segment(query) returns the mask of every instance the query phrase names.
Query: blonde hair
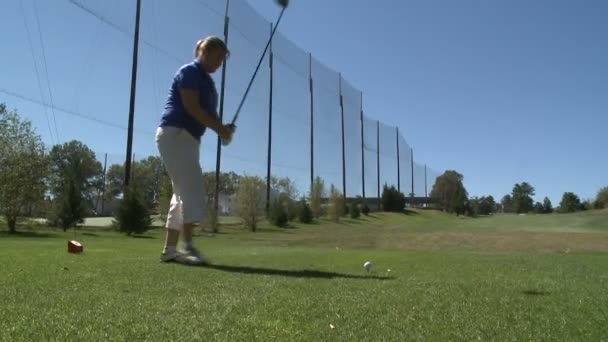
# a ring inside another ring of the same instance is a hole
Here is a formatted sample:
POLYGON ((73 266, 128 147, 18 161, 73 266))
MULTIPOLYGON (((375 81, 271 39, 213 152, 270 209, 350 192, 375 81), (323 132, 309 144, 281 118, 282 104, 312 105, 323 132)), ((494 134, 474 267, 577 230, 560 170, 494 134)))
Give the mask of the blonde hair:
POLYGON ((223 40, 215 36, 209 36, 205 38, 198 40, 195 46, 194 53, 194 58, 198 58, 201 53, 206 52, 220 48, 226 53, 226 57, 228 57, 230 53, 226 45, 223 40))

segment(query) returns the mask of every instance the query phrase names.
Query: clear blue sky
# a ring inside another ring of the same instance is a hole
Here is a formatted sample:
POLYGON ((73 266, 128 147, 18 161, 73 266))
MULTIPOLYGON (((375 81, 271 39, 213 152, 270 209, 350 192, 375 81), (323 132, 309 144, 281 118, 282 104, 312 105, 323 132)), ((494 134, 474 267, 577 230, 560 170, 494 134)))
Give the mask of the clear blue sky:
MULTIPOLYGON (((463 174, 470 196, 493 195, 498 199, 510 191, 516 182, 528 181, 536 188, 536 201, 548 196, 556 205, 564 191, 572 191, 584 198, 593 198, 600 187, 608 185, 605 130, 608 125, 608 2, 602 1, 431 1, 293 0, 278 31, 327 67, 339 71, 350 84, 363 92, 364 115, 397 127, 414 150, 416 161, 438 171, 453 169, 463 174)), ((6 13, 0 24, 0 35, 5 47, 0 57, 0 99, 32 121, 47 144, 80 138, 99 154, 108 153, 115 163, 123 159, 129 90, 133 4, 123 0, 59 0, 55 1, 11 0, 0 2, 0 12, 6 13), (52 111, 23 98, 50 103, 45 72, 46 68, 56 110, 54 119, 52 111), (81 119, 73 114, 83 114, 111 125, 81 119), (35 51, 33 59, 27 31, 35 51), (36 68, 42 79, 39 88, 36 68), (40 36, 45 45, 43 57, 40 36)), ((194 40, 208 34, 222 35, 222 1, 183 1, 178 8, 160 0, 144 1, 140 55, 135 144, 135 155, 157 154, 152 140, 171 77, 178 65, 189 61, 194 40)), ((255 174, 264 174, 265 164, 264 132, 267 107, 267 68, 263 68, 247 103, 235 145, 226 150, 225 166, 255 174)), ((231 118, 264 42, 266 21, 250 17, 249 9, 236 0, 231 17, 236 28, 232 35, 233 55, 230 59, 226 114, 231 118)), ((276 93, 286 93, 277 104, 275 124, 289 132, 275 135, 276 140, 286 142, 286 136, 305 139, 308 98, 288 95, 308 88, 304 76, 306 56, 286 48, 284 65, 294 73, 280 72, 276 93)), ((278 142, 276 148, 275 168, 305 185, 308 175, 306 158, 293 158, 294 154, 307 152, 302 146, 278 142)), ((278 9, 271 0, 248 2, 268 21, 275 21, 278 9)), ((213 169, 215 145, 210 137, 203 142, 203 168, 213 169)), ((328 129, 319 157, 340 142, 338 134, 328 129)), ((336 184, 342 165, 317 168, 336 184)), ((334 104, 328 96, 326 109, 334 104)))

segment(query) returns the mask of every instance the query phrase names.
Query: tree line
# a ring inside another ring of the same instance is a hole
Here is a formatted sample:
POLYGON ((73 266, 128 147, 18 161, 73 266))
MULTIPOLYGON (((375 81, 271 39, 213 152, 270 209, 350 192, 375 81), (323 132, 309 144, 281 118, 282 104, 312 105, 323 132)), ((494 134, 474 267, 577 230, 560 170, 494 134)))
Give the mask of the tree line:
MULTIPOLYGON (((85 217, 104 214, 101 209, 112 204, 117 228, 128 233, 145 231, 150 225, 150 215, 156 214, 164 218, 168 210, 172 192, 171 182, 159 156, 151 156, 133 163, 130 187, 125 192, 123 164, 113 164, 106 170, 93 151, 84 143, 74 140, 47 148, 28 120, 22 120, 16 111, 10 111, 0 102, 0 212, 6 219, 10 233, 15 231, 18 217, 46 217, 49 225, 66 229, 83 223, 85 217)), ((258 177, 246 177, 231 172, 219 174, 219 192, 234 199, 234 213, 241 217, 247 228, 255 231, 258 220, 266 214, 274 225, 282 227, 297 219, 304 223, 326 216, 335 221, 348 215, 355 219, 371 210, 360 196, 348 203, 346 199, 332 184, 327 190, 322 179, 317 177, 306 194, 299 194, 295 184, 288 178, 270 177, 272 205, 265 213, 266 188, 264 180, 258 177)), ((458 215, 489 215, 495 213, 562 213, 608 207, 608 186, 599 190, 595 200, 582 200, 572 192, 564 193, 558 207, 554 208, 547 196, 542 203, 533 201, 535 188, 527 182, 515 184, 511 192, 496 202, 493 196, 469 197, 463 183, 464 175, 450 169, 436 179, 431 191, 429 202, 439 209, 458 215)), ((384 185, 379 211, 404 211, 408 199, 393 186, 384 185)), ((206 172, 202 178, 207 192, 204 206, 208 209, 207 224, 217 231, 217 214, 214 210, 215 172, 206 172)))
MULTIPOLYGON (((157 215, 164 219, 168 211, 173 191, 169 176, 159 156, 150 156, 142 160, 133 162, 129 187, 125 189, 124 178, 125 169, 123 164, 102 165, 94 151, 81 141, 73 140, 47 148, 28 120, 21 119, 16 111, 7 111, 5 104, 0 104, 0 212, 6 219, 10 232, 15 232, 18 217, 46 218, 48 225, 66 230, 83 223, 86 217, 110 214, 114 215, 116 228, 129 234, 145 232, 151 225, 150 215, 157 215)), ((220 173, 218 190, 233 202, 234 213, 240 217, 247 228, 255 231, 257 222, 267 214, 273 224, 283 227, 297 219, 306 224, 325 215, 335 221, 350 213, 351 217, 358 217, 360 212, 369 213, 369 208, 360 201, 347 206, 344 196, 332 185, 328 193, 321 178, 316 178, 307 194, 299 194, 296 185, 287 177, 271 176, 270 185, 272 204, 269 211, 265 213, 266 183, 260 177, 242 176, 232 172, 220 173)), ((205 224, 216 231, 218 226, 218 215, 214 207, 216 184, 215 172, 204 172, 203 178, 207 196, 202 204, 207 211, 205 224)))
POLYGON ((471 216, 486 215, 497 213, 514 213, 521 214, 534 213, 538 214, 561 213, 569 213, 587 210, 608 208, 608 187, 604 187, 599 190, 594 200, 581 200, 574 192, 565 192, 562 196, 560 203, 555 209, 549 197, 544 197, 543 202, 534 202, 535 190, 533 186, 527 182, 517 183, 513 186, 511 193, 504 195, 498 203, 493 196, 469 197, 463 183, 463 175, 450 169, 437 179, 430 194, 431 202, 437 203, 443 210, 460 215, 467 215, 471 216))

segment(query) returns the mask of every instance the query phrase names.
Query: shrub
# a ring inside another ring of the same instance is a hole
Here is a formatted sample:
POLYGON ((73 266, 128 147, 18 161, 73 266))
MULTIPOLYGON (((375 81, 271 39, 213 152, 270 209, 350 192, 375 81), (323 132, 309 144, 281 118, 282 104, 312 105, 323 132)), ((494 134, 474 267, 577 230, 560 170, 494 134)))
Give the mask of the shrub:
POLYGON ((338 222, 340 218, 344 215, 344 198, 340 192, 332 185, 330 191, 330 195, 328 209, 328 214, 330 219, 335 222, 338 222))
POLYGON ((63 190, 56 199, 55 204, 48 221, 50 226, 61 227, 65 232, 69 227, 74 227, 79 223, 83 223, 87 212, 84 199, 76 184, 72 181, 68 179, 63 190))
POLYGON ((166 220, 170 206, 170 202, 173 194, 172 184, 169 176, 165 174, 161 174, 159 184, 160 186, 159 197, 157 201, 157 210, 160 216, 161 220, 166 220))
POLYGON ((579 197, 575 194, 571 192, 565 192, 562 197, 562 199, 560 203, 560 207, 559 212, 562 213, 570 213, 575 212, 579 210, 581 210, 581 202, 579 197))
POLYGON ((311 209, 307 202, 304 199, 300 201, 299 208, 299 220, 301 223, 308 224, 312 223, 313 219, 313 214, 311 209))
POLYGON ((256 231, 258 221, 261 211, 261 199, 264 192, 264 182, 258 177, 248 176, 241 178, 236 196, 236 213, 243 221, 246 228, 254 232, 256 231))
POLYGON ((350 206, 346 203, 346 199, 343 197, 342 205, 342 209, 341 213, 343 217, 349 216, 350 212, 350 206))
POLYGON ((601 209, 608 208, 608 187, 604 187, 598 191, 598 193, 594 202, 594 207, 597 209, 601 209))
POLYGON ((359 204, 354 203, 350 205, 349 212, 350 216, 352 219, 356 219, 360 217, 360 215, 359 204))
POLYGON ((277 199, 275 199, 272 204, 270 212, 270 220, 273 225, 283 228, 287 226, 288 220, 288 216, 285 207, 281 201, 277 199))
POLYGON ((323 198, 325 194, 324 182, 320 177, 316 177, 311 185, 310 193, 309 195, 310 201, 310 205, 314 218, 318 218, 322 216, 323 212, 321 204, 323 198))
POLYGON ((279 196, 279 203, 282 205, 288 221, 291 222, 295 220, 298 216, 298 206, 297 202, 293 199, 286 193, 281 193, 279 196))
POLYGON ((405 206, 405 196, 401 193, 393 186, 389 187, 385 184, 382 195, 382 206, 384 211, 391 212, 402 212, 405 206))
POLYGON ((360 206, 360 210, 363 215, 368 216, 370 214, 370 210, 369 206, 365 203, 361 203, 360 206))
POLYGON ((129 187, 125 192, 123 198, 117 208, 115 214, 113 225, 121 232, 127 233, 128 235, 137 234, 141 234, 150 229, 152 222, 149 209, 144 200, 142 191, 136 187, 129 187))

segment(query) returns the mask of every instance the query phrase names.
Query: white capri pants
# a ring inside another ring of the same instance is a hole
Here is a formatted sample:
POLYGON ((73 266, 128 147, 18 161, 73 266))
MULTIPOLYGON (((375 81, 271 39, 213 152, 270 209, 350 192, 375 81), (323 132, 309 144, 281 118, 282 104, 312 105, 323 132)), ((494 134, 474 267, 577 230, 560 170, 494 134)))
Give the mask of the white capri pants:
POLYGON ((171 179, 173 188, 173 195, 171 200, 166 223, 166 229, 182 230, 184 224, 198 223, 203 219, 205 195, 202 171, 199 162, 200 143, 185 129, 173 127, 158 127, 156 135, 156 143, 165 167, 171 179))

